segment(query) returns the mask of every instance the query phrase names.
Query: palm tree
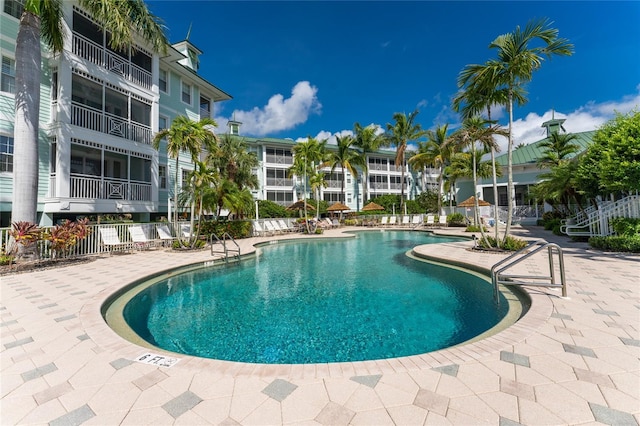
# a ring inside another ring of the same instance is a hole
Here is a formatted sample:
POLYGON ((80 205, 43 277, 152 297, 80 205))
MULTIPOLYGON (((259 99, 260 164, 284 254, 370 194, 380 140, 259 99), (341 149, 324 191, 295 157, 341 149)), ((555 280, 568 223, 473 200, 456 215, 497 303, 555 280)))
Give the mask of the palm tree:
POLYGON ((358 172, 357 167, 364 169, 366 168, 366 161, 362 153, 353 148, 355 140, 353 136, 347 135, 341 137, 336 135, 337 149, 329 152, 327 156, 327 160, 325 164, 331 166, 331 172, 332 174, 337 167, 340 167, 342 175, 341 184, 341 200, 344 204, 345 200, 345 169, 349 171, 352 176, 356 179, 358 178, 358 172))
POLYGON ((558 205, 562 205, 566 212, 571 212, 570 203, 573 200, 579 208, 582 208, 582 196, 575 178, 578 167, 578 161, 574 160, 565 160, 556 165, 552 165, 549 171, 538 176, 540 182, 533 187, 531 192, 534 197, 539 200, 544 200, 550 204, 556 209, 558 205))
MULTIPOLYGON (((204 208, 203 200, 205 195, 215 183, 219 180, 219 176, 216 170, 208 167, 207 162, 195 161, 195 168, 189 175, 189 188, 186 192, 189 194, 191 203, 197 207, 198 217, 197 229, 194 235, 199 235, 204 208)), ((191 242, 193 248, 196 240, 195 239, 191 242)))
POLYGON ((487 245, 489 245, 484 232, 484 228, 479 220, 478 213, 479 211, 478 198, 475 194, 477 186, 477 143, 481 144, 482 153, 495 149, 494 135, 506 135, 506 131, 502 130, 499 125, 495 125, 477 116, 463 120, 463 126, 451 135, 451 142, 456 146, 460 148, 469 148, 472 155, 472 170, 474 194, 474 216, 475 223, 480 223, 480 231, 483 239, 487 245))
POLYGON ((320 168, 316 168, 309 176, 310 189, 314 193, 316 200, 316 214, 319 214, 320 206, 320 188, 327 188, 327 183, 325 179, 325 174, 320 168))
POLYGON ((533 72, 540 68, 545 57, 550 59, 553 55, 568 56, 573 53, 573 46, 568 40, 558 37, 558 30, 549 27, 550 23, 547 19, 529 22, 523 30, 518 25, 514 32, 500 35, 488 47, 497 50, 497 59, 488 61, 478 77, 479 81, 495 83, 495 88, 503 88, 507 89, 509 119, 507 161, 508 184, 507 182, 508 202, 507 222, 505 232, 505 238, 509 235, 513 214, 513 160, 512 156, 513 148, 513 106, 517 90, 532 79, 533 72), (529 47, 535 41, 541 42, 541 46, 529 47))
MULTIPOLYGON (((490 73, 483 72, 488 65, 471 64, 465 67, 458 76, 458 87, 462 89, 453 99, 453 110, 461 112, 463 120, 480 114, 486 109, 487 120, 491 122, 491 114, 493 105, 507 105, 509 100, 508 91, 505 87, 500 87, 497 81, 492 80, 495 76, 490 73)), ((494 207, 494 217, 497 225, 498 221, 498 192, 497 177, 498 173, 496 168, 495 155, 500 150, 494 144, 491 149, 491 155, 494 207)), ((513 99, 519 106, 527 101, 521 87, 515 87, 513 93, 513 99)), ((499 247, 499 227, 495 226, 495 240, 499 247)))
POLYGON ((254 189, 258 187, 259 183, 257 177, 253 172, 254 168, 258 167, 259 161, 255 153, 248 151, 248 145, 243 139, 226 134, 220 138, 219 147, 214 156, 210 156, 210 161, 215 164, 222 176, 230 180, 236 184, 240 190, 247 188, 254 189))
POLYGON ((448 141, 448 124, 437 127, 435 131, 429 129, 426 133, 427 141, 418 143, 419 150, 417 154, 410 158, 408 161, 412 165, 432 166, 438 169, 438 214, 442 214, 442 202, 444 186, 444 169, 455 149, 448 141))
POLYGON ((363 170, 364 174, 363 181, 363 187, 364 193, 363 202, 363 206, 368 202, 368 166, 366 163, 368 153, 373 153, 389 143, 384 136, 378 133, 378 126, 370 125, 366 127, 362 127, 357 121, 354 125, 355 140, 353 145, 361 149, 362 154, 365 159, 365 166, 363 170))
MULTIPOLYGON (((326 141, 320 141, 308 135, 307 141, 298 143, 293 147, 294 159, 293 165, 289 169, 289 176, 297 176, 303 180, 303 190, 304 216, 306 220, 307 216, 307 210, 306 199, 307 193, 306 186, 308 176, 312 175, 317 166, 318 169, 322 167, 326 159, 326 141)), ((307 232, 310 232, 308 221, 306 221, 307 226, 307 232)))
MULTIPOLYGON (((19 24, 15 50, 16 70, 16 88, 15 99, 13 195, 12 204, 12 222, 26 221, 37 222, 38 163, 38 142, 41 66, 41 42, 54 53, 62 51, 64 42, 63 16, 61 0, 26 0, 19 24)), ((109 40, 110 47, 116 50, 125 50, 134 44, 135 37, 139 35, 157 51, 166 53, 168 43, 159 19, 150 13, 143 0, 101 0, 80 0, 80 4, 111 36, 109 40)))
POLYGON ((538 160, 538 168, 547 168, 551 166, 557 166, 568 159, 569 156, 579 151, 579 146, 574 142, 578 137, 574 134, 562 134, 555 132, 537 145, 545 150, 542 155, 538 160))
POLYGON ((388 140, 396 147, 396 158, 395 160, 396 168, 399 164, 401 168, 401 188, 400 209, 402 210, 404 203, 405 175, 405 152, 407 148, 407 143, 421 138, 426 133, 422 129, 420 124, 414 122, 419 111, 415 110, 407 116, 405 113, 396 113, 392 116, 395 123, 387 123, 388 140))
MULTIPOLYGON (((217 125, 213 119, 207 117, 203 118, 198 122, 192 120, 185 116, 178 116, 173 121, 170 128, 162 130, 156 134, 152 142, 154 148, 159 149, 161 143, 166 137, 167 141, 167 152, 170 157, 175 159, 174 200, 174 226, 177 226, 178 218, 178 196, 179 158, 181 152, 187 152, 190 156, 191 160, 195 163, 203 149, 207 149, 210 152, 217 150, 216 143, 217 138, 211 129, 217 125)), ((191 229, 193 229, 194 213, 192 204, 191 221, 191 229)))

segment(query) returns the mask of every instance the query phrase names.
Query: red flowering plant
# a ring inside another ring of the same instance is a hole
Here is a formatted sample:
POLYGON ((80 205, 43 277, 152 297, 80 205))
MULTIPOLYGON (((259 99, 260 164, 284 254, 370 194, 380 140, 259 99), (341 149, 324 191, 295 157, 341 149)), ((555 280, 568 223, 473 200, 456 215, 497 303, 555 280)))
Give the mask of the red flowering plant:
POLYGON ((30 253, 37 255, 35 248, 36 248, 36 244, 41 238, 42 232, 40 228, 34 223, 26 221, 18 221, 12 223, 12 227, 8 234, 13 238, 15 243, 8 253, 13 255, 17 254, 19 258, 30 253))
POLYGON ((50 242, 50 247, 52 255, 52 258, 64 258, 68 256, 76 245, 78 241, 87 237, 90 231, 88 227, 88 218, 85 218, 74 222, 66 220, 61 224, 53 227, 46 233, 44 238, 50 242))

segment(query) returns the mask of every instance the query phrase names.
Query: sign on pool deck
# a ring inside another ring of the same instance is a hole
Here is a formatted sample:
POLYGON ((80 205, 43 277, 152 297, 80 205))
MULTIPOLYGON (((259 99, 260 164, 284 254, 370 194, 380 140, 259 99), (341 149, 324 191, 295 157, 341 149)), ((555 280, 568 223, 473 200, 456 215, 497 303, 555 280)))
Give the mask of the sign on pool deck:
POLYGON ((177 363, 181 359, 172 357, 168 357, 151 353, 145 353, 134 360, 146 364, 155 365, 161 367, 171 367, 177 363))

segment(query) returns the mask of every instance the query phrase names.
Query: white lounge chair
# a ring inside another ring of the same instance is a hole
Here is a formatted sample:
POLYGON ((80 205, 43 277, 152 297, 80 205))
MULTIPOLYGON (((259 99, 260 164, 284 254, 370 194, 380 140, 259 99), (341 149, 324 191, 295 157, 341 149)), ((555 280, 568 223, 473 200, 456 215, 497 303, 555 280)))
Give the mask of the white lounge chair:
POLYGON ((326 217, 328 218, 324 218, 324 222, 326 226, 325 227, 330 229, 333 228, 337 227, 330 218, 326 217))
POLYGON ((111 255, 114 249, 125 249, 127 252, 129 249, 129 243, 121 243, 116 227, 103 227, 98 229, 99 231, 103 245, 107 247, 111 255))
POLYGON ((269 221, 277 234, 282 234, 286 231, 280 227, 279 223, 275 220, 270 220, 272 221, 269 221))
POLYGON ((438 225, 440 226, 447 227, 447 216, 445 215, 441 215, 439 216, 438 225))
POLYGON ((381 219, 380 225, 383 226, 387 226, 388 224, 388 220, 389 220, 388 216, 383 216, 381 219))
POLYGON ((393 226, 396 225, 397 221, 397 217, 395 216, 391 216, 389 220, 389 226, 393 226))
POLYGON ((412 228, 416 228, 421 224, 422 220, 422 216, 420 215, 414 215, 411 222, 412 228))
POLYGON ((332 225, 334 228, 338 228, 340 227, 340 223, 337 219, 333 219, 332 221, 332 225))
POLYGON ((278 222, 279 226, 280 224, 280 229, 281 229, 285 232, 292 232, 296 229, 291 226, 286 224, 283 219, 279 219, 278 222))
POLYGON ((132 225, 128 227, 128 231, 132 241, 135 248, 140 250, 144 249, 148 249, 154 245, 154 241, 147 238, 147 237, 141 225, 132 225))
POLYGON ((407 226, 407 228, 410 224, 410 216, 406 215, 402 217, 402 226, 407 226))
POLYGON ((427 227, 431 226, 435 226, 435 216, 433 215, 427 215, 427 219, 426 224, 427 227))
POLYGON ((171 232, 167 224, 163 224, 161 225, 156 225, 156 229, 160 240, 163 245, 167 244, 167 242, 170 246, 172 243, 176 238, 172 236, 171 232))
POLYGON ((270 221, 266 220, 263 223, 267 231, 270 235, 274 235, 278 232, 270 221))

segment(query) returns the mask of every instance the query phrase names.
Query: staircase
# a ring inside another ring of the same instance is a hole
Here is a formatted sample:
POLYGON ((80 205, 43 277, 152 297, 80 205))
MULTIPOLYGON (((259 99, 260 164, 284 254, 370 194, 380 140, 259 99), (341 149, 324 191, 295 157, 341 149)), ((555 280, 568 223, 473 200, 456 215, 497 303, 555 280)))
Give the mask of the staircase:
POLYGON ((569 236, 605 236, 613 234, 614 232, 610 224, 611 219, 623 217, 628 218, 640 218, 640 195, 635 194, 613 202, 605 202, 596 206, 592 206, 579 213, 573 218, 562 224, 560 228, 561 232, 569 236))

